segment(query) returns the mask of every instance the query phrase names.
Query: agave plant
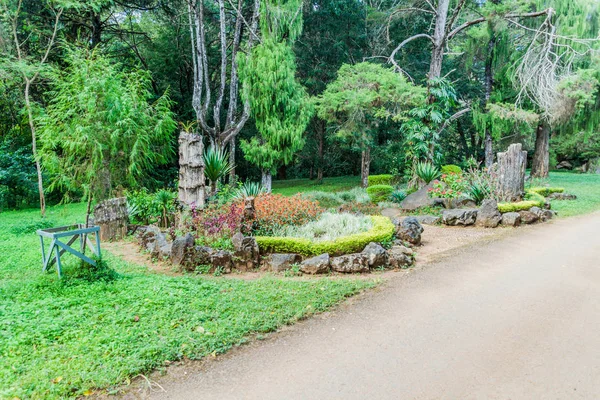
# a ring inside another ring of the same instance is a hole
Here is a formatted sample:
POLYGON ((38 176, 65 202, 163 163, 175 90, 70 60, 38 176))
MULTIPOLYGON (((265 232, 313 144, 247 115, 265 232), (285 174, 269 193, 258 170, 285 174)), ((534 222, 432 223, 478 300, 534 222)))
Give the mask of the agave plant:
POLYGON ((417 162, 414 167, 414 175, 420 179, 426 185, 436 179, 440 177, 440 171, 438 167, 429 162, 417 162))
POLYGON ((225 176, 234 168, 234 164, 229 161, 229 154, 224 148, 212 145, 206 149, 203 155, 205 167, 205 176, 209 179, 211 186, 211 195, 215 195, 217 188, 217 183, 221 178, 225 176))
POLYGON ((266 191, 262 185, 258 182, 253 182, 247 181, 238 189, 235 198, 242 198, 255 197, 262 193, 265 193, 266 191))
POLYGON ((175 193, 164 189, 157 191, 155 195, 155 200, 159 207, 161 214, 161 227, 168 227, 168 213, 172 206, 173 202, 176 197, 175 193))

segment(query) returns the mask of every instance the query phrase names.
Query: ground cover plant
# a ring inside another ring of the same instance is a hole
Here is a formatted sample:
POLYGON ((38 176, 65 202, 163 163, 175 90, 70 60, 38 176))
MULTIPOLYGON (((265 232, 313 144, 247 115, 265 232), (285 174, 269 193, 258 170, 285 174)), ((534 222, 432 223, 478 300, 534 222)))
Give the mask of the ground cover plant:
POLYGON ((552 209, 558 212, 558 217, 566 217, 584 214, 600 210, 600 175, 596 174, 580 174, 569 172, 550 172, 548 183, 550 186, 564 188, 564 192, 573 194, 578 197, 576 201, 552 201, 552 209))
POLYGON ((335 192, 350 190, 360 185, 360 178, 353 176, 344 176, 342 177, 324 178, 321 183, 317 180, 303 179, 293 179, 289 180, 273 181, 273 193, 277 194, 290 195, 312 191, 335 192))
POLYGON ((303 238, 313 241, 321 242, 334 240, 343 236, 352 235, 368 231, 373 227, 373 220, 367 216, 363 216, 347 213, 324 213, 316 220, 300 226, 289 225, 273 231, 273 236, 303 238))
POLYGON ((119 275, 110 279, 97 279, 106 275, 82 274, 78 263, 65 257, 64 277, 60 282, 54 274, 42 274, 38 239, 35 234, 36 229, 81 221, 85 212, 85 204, 49 207, 47 220, 39 220, 39 210, 0 213, 0 326, 0 398, 63 399, 87 395, 100 388, 112 390, 118 385, 139 374, 165 365, 166 361, 187 357, 193 359, 225 351, 234 345, 245 342, 254 333, 260 334, 326 309, 362 289, 374 285, 372 281, 345 279, 317 279, 306 281, 269 277, 251 281, 236 279, 211 280, 193 275, 178 277, 149 273, 145 268, 124 262, 106 253, 105 262, 119 275))

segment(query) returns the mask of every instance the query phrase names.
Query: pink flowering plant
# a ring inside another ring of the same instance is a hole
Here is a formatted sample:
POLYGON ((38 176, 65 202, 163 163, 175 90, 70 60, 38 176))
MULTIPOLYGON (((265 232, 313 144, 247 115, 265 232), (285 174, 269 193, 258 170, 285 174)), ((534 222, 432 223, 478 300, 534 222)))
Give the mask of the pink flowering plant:
POLYGON ((435 180, 432 184, 432 188, 430 188, 428 192, 429 196, 433 198, 456 199, 463 196, 467 187, 467 183, 462 174, 454 173, 443 174, 440 180, 435 180))

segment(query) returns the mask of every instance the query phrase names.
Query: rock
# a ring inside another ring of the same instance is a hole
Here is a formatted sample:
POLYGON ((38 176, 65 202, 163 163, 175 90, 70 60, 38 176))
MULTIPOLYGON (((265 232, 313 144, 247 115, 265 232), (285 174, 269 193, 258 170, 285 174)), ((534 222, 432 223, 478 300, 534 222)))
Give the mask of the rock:
POLYGON ((405 268, 412 265, 414 261, 414 256, 411 250, 403 246, 393 246, 388 252, 388 259, 389 257, 388 265, 394 269, 405 268))
POLYGON ((488 228, 496 228, 500 223, 502 219, 502 214, 499 212, 496 200, 490 199, 485 199, 482 204, 482 205, 477 214, 476 225, 488 228))
POLYGON ((300 271, 307 274, 316 274, 327 273, 330 268, 330 255, 326 253, 321 255, 304 260, 300 265, 300 271))
POLYGON ((264 258, 263 263, 264 268, 269 271, 276 272, 282 272, 291 269, 293 265, 298 263, 301 261, 301 257, 296 254, 271 254, 264 258))
POLYGON ((576 200, 577 198, 577 196, 572 194, 564 193, 553 193, 548 196, 548 199, 555 200, 576 200))
POLYGON ((434 206, 436 203, 436 199, 429 197, 429 190, 434 187, 430 184, 425 186, 417 191, 409 195, 401 202, 400 206, 403 210, 412 211, 418 208, 428 206, 434 206))
POLYGON ((408 217, 399 222, 395 220, 396 228, 395 234, 397 238, 410 243, 414 245, 420 245, 421 241, 421 235, 424 229, 419 222, 415 217, 408 217))
POLYGON ((168 242, 165 233, 160 232, 154 236, 154 241, 152 245, 151 252, 152 256, 160 258, 170 257, 172 245, 173 244, 168 242))
POLYGON ((457 208, 476 208, 477 206, 476 202, 471 199, 465 198, 461 199, 458 199, 454 204, 456 209, 457 208))
POLYGON ((368 258, 365 254, 359 253, 355 253, 331 258, 331 267, 333 271, 344 273, 351 273, 368 272, 369 270, 368 258))
POLYGON ((426 225, 435 225, 439 223, 441 219, 441 218, 437 216, 427 215, 419 215, 421 216, 417 216, 413 217, 421 224, 426 225))
POLYGON ((231 252, 224 250, 219 250, 212 253, 209 258, 210 265, 212 266, 211 271, 212 272, 219 269, 223 273, 230 273, 233 265, 233 256, 231 252))
POLYGON ((535 213, 529 210, 529 211, 524 210, 519 212, 521 218, 521 222, 524 224, 532 224, 536 222, 538 222, 539 218, 535 213))
POLYGON ((137 236, 140 246, 146 250, 151 252, 154 248, 154 243, 156 239, 156 235, 160 234, 161 232, 159 228, 153 225, 140 228, 139 227, 137 236))
POLYGON ((519 213, 517 212, 510 212, 502 214, 502 219, 501 221, 502 225, 507 226, 515 227, 520 226, 521 222, 521 217, 519 213))
POLYGON ((230 273, 233 265, 233 256, 231 252, 224 250, 216 250, 206 246, 193 246, 185 248, 184 257, 181 264, 187 271, 193 271, 200 266, 209 266, 207 273, 213 273, 218 269, 224 273, 230 273))
POLYGON ((529 211, 535 214, 541 222, 545 222, 551 219, 557 214, 553 211, 548 209, 541 209, 537 207, 532 207, 529 211))
POLYGON ((364 249, 362 253, 367 256, 368 262, 370 268, 376 268, 386 266, 388 261, 388 255, 385 249, 378 243, 370 242, 364 249))
POLYGON ((184 259, 185 253, 186 248, 194 246, 194 238, 189 232, 185 236, 176 238, 172 244, 170 258, 172 265, 180 265, 184 259))
POLYGON ((568 161, 561 161, 556 167, 556 169, 564 169, 571 170, 573 169, 573 165, 568 161))
POLYGON ((260 258, 260 254, 259 247, 254 237, 246 237, 241 234, 236 234, 232 239, 235 252, 234 251, 233 258, 234 268, 242 272, 250 271, 255 269, 259 266, 260 258))
POLYGON ((446 225, 454 226, 463 225, 463 226, 472 225, 476 222, 478 211, 477 209, 455 209, 451 210, 444 210, 442 214, 442 222, 446 225))

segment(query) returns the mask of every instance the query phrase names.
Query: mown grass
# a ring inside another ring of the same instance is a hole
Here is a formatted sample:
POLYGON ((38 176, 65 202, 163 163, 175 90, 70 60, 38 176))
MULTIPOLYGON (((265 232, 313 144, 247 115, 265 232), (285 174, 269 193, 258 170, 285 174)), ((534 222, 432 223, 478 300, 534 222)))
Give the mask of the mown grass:
POLYGON ((56 273, 42 274, 41 269, 41 255, 35 229, 82 221, 84 205, 69 205, 50 208, 47 221, 41 222, 36 210, 0 213, 0 353, 0 398, 45 399, 73 398, 101 389, 111 390, 134 376, 164 366, 167 361, 184 358, 197 359, 210 354, 221 353, 248 340, 253 334, 268 332, 317 312, 322 311, 363 289, 374 286, 374 281, 346 279, 328 279, 294 280, 281 277, 268 277, 252 281, 237 279, 207 279, 196 276, 174 277, 148 273, 144 268, 124 262, 109 255, 104 256, 108 265, 119 273, 115 280, 83 280, 79 264, 71 258, 66 264, 63 279, 58 281, 56 273))
POLYGON ((301 179, 287 180, 273 181, 273 192, 289 196, 299 193, 302 193, 312 191, 333 192, 349 190, 360 185, 360 177, 348 176, 340 177, 324 178, 323 183, 319 184, 318 180, 301 179))
POLYGON ((558 212, 559 217, 566 217, 584 214, 600 210, 600 175, 594 174, 580 174, 569 172, 551 172, 548 182, 552 187, 564 187, 566 193, 575 194, 578 198, 574 201, 552 201, 552 209, 558 212))

